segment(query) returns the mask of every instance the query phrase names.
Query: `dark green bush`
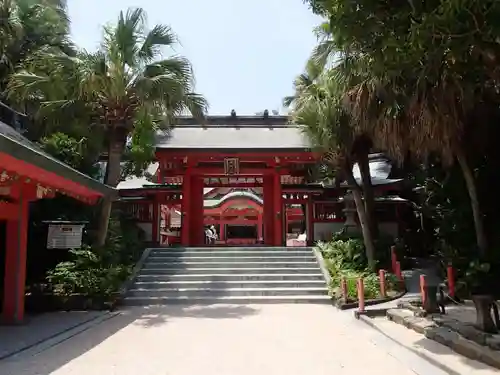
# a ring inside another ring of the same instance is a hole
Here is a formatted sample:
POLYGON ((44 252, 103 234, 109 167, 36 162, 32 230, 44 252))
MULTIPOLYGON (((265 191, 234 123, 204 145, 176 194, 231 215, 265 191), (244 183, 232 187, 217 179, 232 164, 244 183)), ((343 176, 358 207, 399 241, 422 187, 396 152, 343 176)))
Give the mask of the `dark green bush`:
POLYGON ((86 246, 79 249, 70 250, 71 260, 59 263, 47 273, 47 279, 55 294, 67 296, 74 294, 80 294, 90 297, 108 297, 117 291, 130 274, 134 265, 138 260, 143 250, 143 232, 132 221, 114 214, 110 220, 108 236, 106 244, 103 248, 96 249, 86 246))
MULTIPOLYGON (((318 248, 322 253, 332 279, 330 287, 332 293, 334 297, 340 297, 340 289, 342 277, 346 279, 347 283, 348 299, 357 299, 357 287, 356 283, 358 278, 364 278, 365 298, 370 299, 379 297, 380 284, 378 275, 368 270, 364 247, 362 239, 355 237, 349 237, 342 234, 334 235, 334 239, 330 242, 321 242, 317 244, 318 248)), ((387 286, 388 290, 398 290, 399 284, 394 275, 387 274, 387 286)))
POLYGON ((106 265, 100 257, 88 247, 85 247, 80 249, 70 250, 73 259, 69 261, 58 263, 54 269, 50 270, 47 275, 47 280, 52 286, 54 294, 68 296, 74 294, 80 294, 91 297, 99 296, 103 297, 107 297, 117 290, 130 273, 130 267, 122 265, 106 265))

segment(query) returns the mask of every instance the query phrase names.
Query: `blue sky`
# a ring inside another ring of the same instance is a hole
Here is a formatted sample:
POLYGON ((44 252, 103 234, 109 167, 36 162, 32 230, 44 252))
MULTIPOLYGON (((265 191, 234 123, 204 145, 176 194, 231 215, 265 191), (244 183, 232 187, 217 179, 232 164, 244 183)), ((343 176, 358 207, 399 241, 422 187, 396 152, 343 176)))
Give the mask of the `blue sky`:
POLYGON ((119 12, 130 7, 142 7, 147 11, 149 25, 160 23, 169 24, 178 35, 182 45, 175 51, 189 58, 193 64, 197 81, 197 91, 206 96, 210 103, 210 114, 229 114, 232 108, 239 114, 253 114, 264 109, 280 109, 283 96, 291 94, 294 77, 300 74, 316 41, 311 29, 321 22, 300 0, 144 0, 70 0, 69 5, 73 36, 78 45, 87 49, 95 49, 100 39, 102 25, 115 20, 119 12))

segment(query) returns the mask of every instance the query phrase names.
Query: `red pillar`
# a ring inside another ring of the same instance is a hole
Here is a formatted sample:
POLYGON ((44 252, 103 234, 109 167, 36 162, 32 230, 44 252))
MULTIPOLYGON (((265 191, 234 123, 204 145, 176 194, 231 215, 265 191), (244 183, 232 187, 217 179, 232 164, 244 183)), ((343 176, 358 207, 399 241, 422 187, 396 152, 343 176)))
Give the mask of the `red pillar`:
POLYGON ((293 220, 289 220, 289 215, 288 209, 286 204, 284 204, 282 210, 283 210, 284 220, 284 227, 285 239, 288 232, 288 230, 289 222, 293 222, 293 220))
POLYGON ((153 208, 152 217, 152 243, 155 244, 159 244, 159 232, 160 220, 161 216, 159 210, 160 210, 160 206, 158 202, 158 196, 154 195, 152 204, 153 208))
POLYGON ((183 178, 183 186, 182 195, 181 212, 182 216, 181 221, 181 246, 189 246, 190 242, 190 213, 191 191, 191 175, 188 171, 183 178))
POLYGON ((260 241, 263 237, 263 222, 262 213, 259 213, 258 215, 257 232, 257 240, 260 241))
POLYGON ((274 230, 273 228, 274 236, 274 246, 283 246, 283 236, 284 238, 283 229, 283 223, 284 217, 282 197, 281 176, 276 172, 273 176, 273 192, 274 200, 273 198, 274 208, 274 230))
POLYGON ((203 194, 204 184, 203 177, 199 176, 191 176, 191 192, 190 215, 191 219, 190 223, 191 237, 191 245, 196 246, 204 246, 204 221, 203 194))
POLYGON ((225 241, 226 237, 226 223, 223 221, 219 221, 220 231, 220 239, 221 241, 225 241))
POLYGON ((28 201, 20 201, 18 208, 18 215, 16 220, 8 220, 6 231, 6 246, 5 267, 4 288, 3 311, 2 310, 3 320, 7 323, 13 324, 22 323, 24 316, 25 282, 26 276, 27 243, 28 233, 29 204, 28 201))
POLYGON ((263 178, 263 204, 264 238, 264 242, 266 245, 273 246, 274 244, 274 217, 275 213, 274 198, 273 176, 269 175, 265 175, 263 178))
POLYGON ((313 201, 311 197, 310 196, 307 205, 306 221, 307 223, 306 231, 307 235, 307 242, 309 246, 313 245, 314 241, 314 210, 313 201))

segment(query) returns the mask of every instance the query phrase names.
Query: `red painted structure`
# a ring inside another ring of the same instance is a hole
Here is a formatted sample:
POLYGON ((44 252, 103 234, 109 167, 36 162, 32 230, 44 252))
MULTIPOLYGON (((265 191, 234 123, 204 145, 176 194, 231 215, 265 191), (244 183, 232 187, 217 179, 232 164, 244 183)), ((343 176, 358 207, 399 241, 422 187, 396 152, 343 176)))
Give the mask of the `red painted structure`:
MULTIPOLYGON (((182 195, 181 205, 182 213, 181 244, 185 246, 202 246, 204 242, 204 224, 203 189, 214 185, 225 186, 241 186, 262 188, 264 204, 261 218, 263 226, 263 232, 264 243, 271 246, 281 246, 284 242, 284 205, 289 203, 312 205, 310 198, 302 196, 298 197, 293 195, 297 191, 283 183, 290 177, 290 167, 295 164, 302 163, 311 163, 315 161, 313 154, 309 152, 262 154, 244 153, 226 154, 201 154, 197 152, 184 151, 181 155, 174 150, 162 150, 156 152, 160 163, 159 175, 168 183, 175 179, 182 179, 182 190, 177 191, 182 195), (224 169, 224 161, 229 158, 236 160, 241 166, 237 177, 226 177, 224 169), (259 165, 259 167, 245 167, 252 164, 259 165), (175 167, 165 167, 174 163, 175 167), (216 177, 218 182, 213 182, 216 177)), ((158 239, 156 225, 153 228, 153 238, 158 239)), ((158 209, 156 204, 153 204, 153 218, 158 209)), ((157 202, 161 201, 161 193, 157 193, 157 202)))
MULTIPOLYGON (((286 186, 292 182, 302 184, 307 166, 316 163, 315 155, 311 152, 298 129, 287 125, 287 118, 282 116, 270 117, 238 117, 234 115, 227 117, 209 117, 204 125, 196 124, 192 118, 179 119, 179 122, 166 139, 157 143, 156 158, 159 163, 157 182, 162 185, 177 186, 181 195, 181 209, 182 219, 180 242, 183 246, 204 246, 204 187, 237 187, 262 188, 264 202, 262 215, 263 237, 265 244, 271 246, 282 246, 285 240, 284 227, 285 223, 284 206, 287 202, 284 194, 295 191, 286 186)), ((158 227, 155 223, 153 227, 153 241, 158 242, 158 227)), ((310 199, 303 198, 292 203, 311 204, 310 199)), ((158 217, 158 204, 153 204, 153 218, 158 217)), ((159 192, 154 199, 161 200, 159 192)))
MULTIPOLYGON (((308 244, 313 244, 316 224, 324 229, 323 223, 345 223, 345 204, 341 199, 349 188, 345 183, 339 188, 326 188, 317 184, 306 184, 306 178, 310 167, 317 163, 318 155, 311 151, 300 129, 287 125, 288 119, 282 116, 262 117, 253 116, 240 117, 233 116, 212 116, 206 119, 206 124, 198 124, 191 118, 180 118, 175 126, 164 135, 157 138, 156 151, 157 169, 154 182, 119 191, 127 211, 144 223, 151 223, 152 243, 164 243, 160 227, 161 219, 166 220, 169 212, 178 211, 181 218, 179 235, 170 235, 169 243, 177 239, 182 246, 204 246, 204 225, 233 221, 237 223, 250 222, 260 224, 264 244, 271 246, 282 246, 285 242, 285 228, 288 220, 305 219, 308 244), (259 207, 249 204, 246 210, 229 210, 230 205, 214 209, 204 208, 204 188, 230 188, 257 189, 264 203, 259 207), (286 211, 286 207, 291 205, 301 208, 286 211)), ((389 180, 386 175, 375 182, 378 193, 390 190, 398 180, 389 180)), ((397 216, 397 205, 384 203, 389 217, 397 216)), ((382 218, 380 222, 394 220, 393 218, 382 218)))
MULTIPOLYGON (((221 188, 215 188, 204 194, 204 203, 203 220, 204 226, 208 226, 213 225, 219 228, 219 238, 216 244, 257 244, 264 236, 263 230, 264 216, 264 206, 262 200, 259 195, 262 195, 259 188, 253 189, 252 193, 244 191, 230 191, 233 189, 221 188), (226 225, 254 226, 258 229, 255 238, 230 238, 226 236, 226 225), (216 204, 206 204, 212 200, 216 204)), ((165 238, 166 233, 170 233, 166 229, 181 227, 180 218, 177 213, 181 211, 181 205, 175 206, 173 209, 161 204, 161 217, 163 225, 160 234, 160 244, 180 242, 175 237, 170 235, 168 239, 165 238)), ((293 224, 300 225, 306 219, 301 207, 285 205, 284 209, 285 215, 284 229, 288 228, 289 224, 293 224)))
POLYGON ((114 189, 107 187, 67 166, 59 161, 44 153, 8 125, 0 122, 0 220, 6 221, 5 262, 5 269, 2 314, 2 320, 6 323, 19 323, 23 321, 24 310, 27 248, 29 212, 30 203, 39 199, 50 198, 58 194, 64 194, 89 204, 95 204, 102 195, 113 194, 114 189))

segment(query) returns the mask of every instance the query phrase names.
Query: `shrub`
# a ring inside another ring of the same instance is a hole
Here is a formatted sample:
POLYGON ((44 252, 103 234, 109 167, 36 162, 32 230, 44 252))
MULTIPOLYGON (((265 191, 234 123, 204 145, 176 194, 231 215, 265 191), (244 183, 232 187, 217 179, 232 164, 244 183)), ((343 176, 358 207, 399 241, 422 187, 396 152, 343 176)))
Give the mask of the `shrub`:
MULTIPOLYGON (((332 279, 330 289, 333 296, 339 298, 341 292, 340 288, 342 278, 345 278, 347 282, 347 293, 349 299, 357 299, 357 278, 364 278, 364 291, 365 298, 370 299, 379 297, 380 284, 379 277, 368 269, 363 243, 360 238, 351 238, 341 234, 334 236, 334 241, 328 242, 321 242, 317 244, 318 249, 321 251, 332 279)), ((387 286, 388 290, 398 290, 399 286, 399 282, 395 276, 391 274, 387 274, 387 286)))
POLYGON ((325 258, 331 263, 333 263, 335 268, 341 270, 341 269, 364 270, 367 266, 367 262, 364 247, 362 240, 355 238, 343 240, 335 240, 326 243, 321 242, 317 245, 325 258))
POLYGON ((59 295, 68 296, 72 294, 82 294, 91 297, 100 296, 105 297, 109 296, 118 289, 123 281, 130 274, 130 268, 119 265, 112 266, 104 264, 101 258, 88 247, 79 249, 69 250, 73 258, 71 261, 62 262, 56 265, 54 269, 50 270, 47 274, 47 280, 52 286, 54 293, 59 295))

